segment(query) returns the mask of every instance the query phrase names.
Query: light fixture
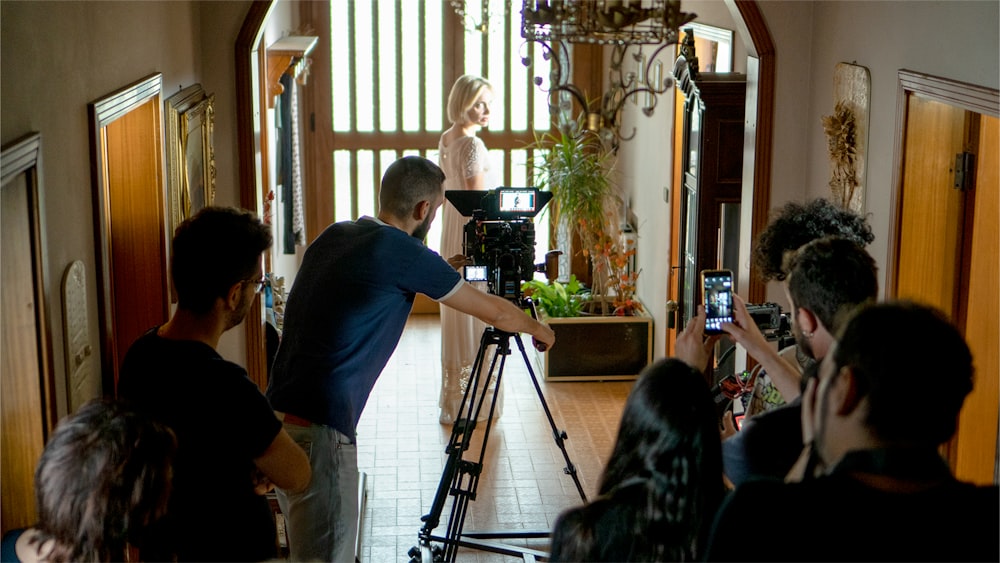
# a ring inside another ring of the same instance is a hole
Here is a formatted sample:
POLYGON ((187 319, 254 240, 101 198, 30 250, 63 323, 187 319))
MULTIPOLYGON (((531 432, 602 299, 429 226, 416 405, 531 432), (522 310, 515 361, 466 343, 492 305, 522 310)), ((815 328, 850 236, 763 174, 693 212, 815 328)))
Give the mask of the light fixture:
MULTIPOLYGON (((534 83, 548 93, 550 110, 557 118, 560 128, 574 134, 575 120, 568 118, 574 99, 586 112, 585 129, 598 133, 607 146, 616 151, 620 141, 634 138, 635 130, 626 136, 621 133, 622 110, 627 99, 643 100, 643 113, 648 116, 653 114, 659 96, 673 87, 673 76, 658 76, 658 72, 649 72, 657 65, 649 64, 668 46, 678 43, 678 29, 695 19, 696 15, 680 11, 680 0, 522 0, 522 38, 541 47, 541 57, 551 62, 548 87, 541 76, 534 77, 534 83), (568 43, 608 45, 612 47, 609 72, 609 86, 598 102, 587 100, 583 91, 571 81, 568 43), (638 64, 635 71, 622 70, 627 54, 638 64), (655 45, 649 57, 642 52, 642 45, 655 45)), ((523 55, 522 64, 531 66, 531 58, 523 55)))
POLYGON ((502 24, 508 12, 508 5, 511 0, 450 0, 450 5, 462 22, 463 27, 470 32, 479 32, 487 35, 491 28, 502 24))

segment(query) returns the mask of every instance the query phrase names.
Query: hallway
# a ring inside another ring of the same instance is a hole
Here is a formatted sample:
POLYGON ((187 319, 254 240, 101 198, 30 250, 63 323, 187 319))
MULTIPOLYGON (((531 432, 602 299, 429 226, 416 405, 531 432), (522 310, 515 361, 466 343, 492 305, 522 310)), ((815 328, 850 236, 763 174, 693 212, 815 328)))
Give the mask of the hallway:
MULTIPOLYGON (((439 318, 435 315, 412 315, 397 348, 376 385, 358 426, 359 468, 366 476, 367 499, 361 528, 362 562, 409 561, 408 550, 416 544, 422 516, 429 511, 444 468, 445 450, 452 426, 439 424, 437 403, 440 384, 440 351, 439 318)), ((564 474, 565 464, 515 342, 503 375, 505 398, 503 413, 492 427, 476 500, 469 504, 464 530, 549 529, 561 510, 582 502, 571 477, 564 474)), ((566 449, 588 497, 593 497, 601 469, 613 445, 623 403, 633 382, 560 382, 547 385, 536 364, 532 366, 558 429, 567 432, 566 449)), ((515 561, 520 559, 462 547, 457 559, 464 562, 515 561)), ((445 536, 452 499, 449 495, 434 535, 445 536)), ((535 548, 547 551, 547 540, 507 540, 535 548)), ((478 456, 478 444, 473 444, 465 458, 478 456)), ((534 361, 533 350, 527 354, 534 361)))

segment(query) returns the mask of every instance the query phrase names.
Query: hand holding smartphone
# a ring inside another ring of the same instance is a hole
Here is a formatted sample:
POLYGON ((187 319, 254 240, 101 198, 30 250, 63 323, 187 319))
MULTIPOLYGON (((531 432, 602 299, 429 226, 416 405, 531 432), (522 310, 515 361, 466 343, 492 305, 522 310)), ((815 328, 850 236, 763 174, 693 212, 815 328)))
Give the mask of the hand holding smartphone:
POLYGON ((733 278, 731 270, 702 270, 701 274, 702 288, 702 302, 705 308, 706 322, 704 333, 707 335, 722 334, 721 326, 723 322, 733 322, 733 278))

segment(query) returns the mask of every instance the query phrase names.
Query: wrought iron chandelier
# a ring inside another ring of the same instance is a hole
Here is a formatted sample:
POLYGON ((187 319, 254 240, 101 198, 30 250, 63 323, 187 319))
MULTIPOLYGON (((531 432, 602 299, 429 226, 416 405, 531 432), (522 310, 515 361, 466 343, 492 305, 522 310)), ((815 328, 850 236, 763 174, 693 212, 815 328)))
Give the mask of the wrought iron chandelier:
MULTIPOLYGON (((572 134, 583 134, 573 130, 577 121, 568 118, 574 100, 586 111, 585 129, 597 133, 608 147, 616 151, 620 141, 634 138, 635 129, 625 137, 621 132, 622 111, 627 100, 643 98, 643 113, 650 117, 653 113, 659 96, 673 87, 673 76, 654 76, 650 71, 653 65, 644 63, 655 59, 665 48, 678 42, 680 28, 695 19, 696 15, 680 11, 680 0, 522 0, 522 38, 539 46, 543 59, 551 61, 548 86, 540 75, 534 77, 535 84, 548 93, 550 110, 563 130, 572 134), (610 86, 598 101, 587 100, 583 91, 570 81, 571 74, 568 43, 612 45, 609 73, 610 86), (637 71, 623 71, 623 64, 629 51, 639 67, 637 71), (656 45, 648 59, 642 52, 642 45, 656 45)), ((523 55, 522 64, 531 66, 531 58, 523 55)))
POLYGON ((501 24, 509 11, 508 6, 510 0, 450 0, 450 5, 462 22, 464 28, 468 31, 477 31, 484 34, 489 32, 490 28, 501 24))

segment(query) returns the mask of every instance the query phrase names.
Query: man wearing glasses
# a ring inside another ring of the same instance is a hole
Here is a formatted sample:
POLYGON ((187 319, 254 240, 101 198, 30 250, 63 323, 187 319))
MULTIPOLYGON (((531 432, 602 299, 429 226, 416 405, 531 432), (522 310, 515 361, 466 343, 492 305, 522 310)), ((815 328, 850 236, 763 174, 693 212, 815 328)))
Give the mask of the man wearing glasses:
POLYGON ((166 324, 152 328, 131 345, 122 365, 117 394, 175 431, 178 441, 173 490, 167 514, 141 549, 142 561, 261 561, 276 557, 276 529, 265 493, 275 486, 302 491, 310 482, 311 470, 305 453, 287 434, 257 386, 249 379, 244 368, 221 357, 216 350, 221 334, 241 323, 263 285, 262 254, 273 242, 269 229, 248 211, 209 206, 178 226, 173 241, 171 276, 178 299, 177 309, 166 324))

